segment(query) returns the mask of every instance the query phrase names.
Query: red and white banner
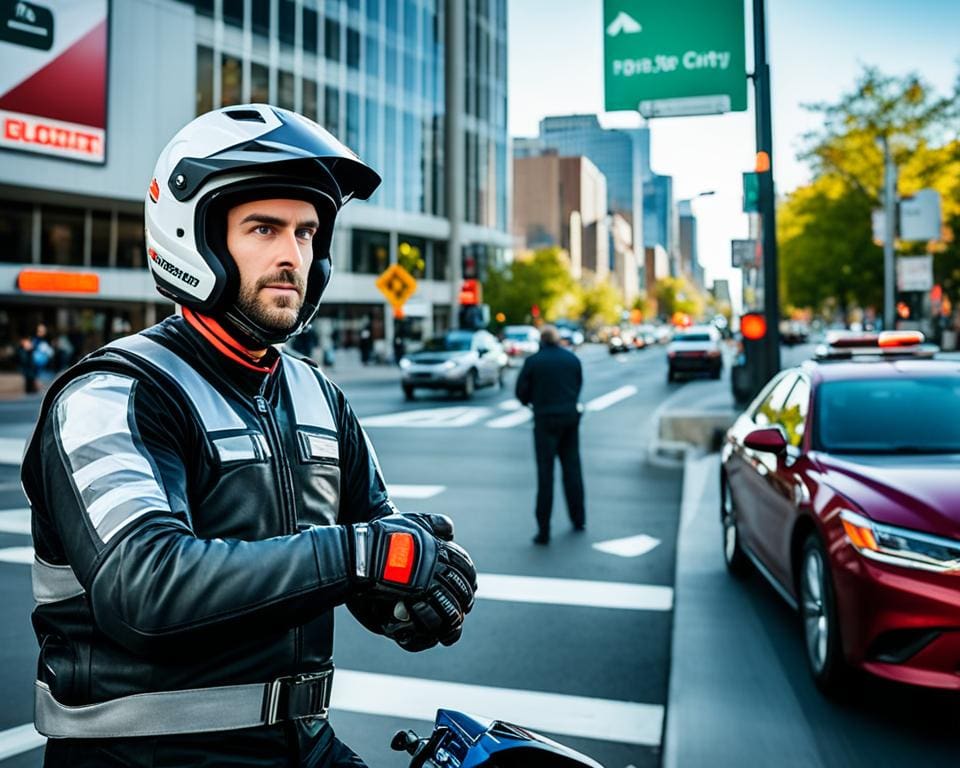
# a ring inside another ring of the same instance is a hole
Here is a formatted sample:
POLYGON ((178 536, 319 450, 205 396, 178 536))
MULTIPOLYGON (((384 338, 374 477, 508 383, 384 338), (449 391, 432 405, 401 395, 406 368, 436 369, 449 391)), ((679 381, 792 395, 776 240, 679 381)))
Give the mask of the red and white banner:
POLYGON ((0 0, 0 148, 25 151, 102 164, 106 156, 106 139, 109 5, 108 0, 45 0, 39 3, 20 0, 0 0))

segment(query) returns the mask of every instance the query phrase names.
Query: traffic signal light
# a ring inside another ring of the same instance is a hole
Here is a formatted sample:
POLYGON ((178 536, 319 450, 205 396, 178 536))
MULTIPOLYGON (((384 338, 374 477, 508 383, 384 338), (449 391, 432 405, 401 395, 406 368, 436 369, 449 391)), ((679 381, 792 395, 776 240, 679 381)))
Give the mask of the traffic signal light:
POLYGON ((731 369, 731 382, 735 400, 740 403, 746 403, 759 393, 766 380, 763 363, 764 345, 768 329, 766 316, 758 312, 749 312, 740 317, 740 328, 742 349, 738 355, 738 360, 731 369))

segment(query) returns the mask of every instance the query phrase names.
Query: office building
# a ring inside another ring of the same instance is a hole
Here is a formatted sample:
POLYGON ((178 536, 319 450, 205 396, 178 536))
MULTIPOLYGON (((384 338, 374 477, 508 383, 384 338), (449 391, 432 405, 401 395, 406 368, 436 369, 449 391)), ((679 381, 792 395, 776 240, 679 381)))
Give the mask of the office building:
POLYGON ((327 128, 382 174, 384 183, 369 202, 353 201, 344 209, 334 240, 335 275, 321 309, 321 335, 349 345, 367 323, 378 340, 392 336, 392 314, 373 282, 390 263, 399 261, 420 281, 407 307, 406 333, 417 336, 455 324, 463 261, 484 264, 510 246, 506 109, 506 0, 122 0, 50 1, 57 36, 46 68, 24 69, 17 44, 0 41, 0 83, 0 119, 17 141, 0 142, 0 346, 7 349, 41 321, 75 338, 79 353, 149 324, 175 310, 154 291, 143 248, 143 201, 157 154, 175 132, 196 115, 216 107, 246 102, 265 102, 299 111, 327 128), (93 106, 93 115, 65 113, 73 70, 64 63, 81 47, 96 50, 101 91, 82 101, 93 106), (61 80, 39 111, 29 112, 23 93, 41 85, 49 67, 60 66, 61 80))

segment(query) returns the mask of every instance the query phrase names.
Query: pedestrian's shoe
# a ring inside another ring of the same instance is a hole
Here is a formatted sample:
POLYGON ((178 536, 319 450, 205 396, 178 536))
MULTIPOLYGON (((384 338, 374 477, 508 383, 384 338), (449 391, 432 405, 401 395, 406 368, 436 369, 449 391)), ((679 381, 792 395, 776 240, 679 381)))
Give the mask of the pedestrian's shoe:
POLYGON ((586 528, 584 523, 574 523, 573 526, 573 532, 585 532, 586 528))
POLYGON ((545 534, 541 532, 534 536, 532 540, 535 545, 545 545, 549 544, 549 535, 545 534))

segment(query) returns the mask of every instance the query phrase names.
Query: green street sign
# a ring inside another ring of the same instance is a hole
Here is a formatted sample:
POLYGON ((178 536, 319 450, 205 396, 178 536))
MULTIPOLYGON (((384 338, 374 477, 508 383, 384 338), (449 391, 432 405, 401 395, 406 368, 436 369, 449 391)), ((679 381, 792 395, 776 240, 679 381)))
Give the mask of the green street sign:
POLYGON ((744 0, 673 0, 669 2, 652 2, 648 0, 604 0, 604 55, 605 107, 606 111, 637 110, 647 117, 715 114, 730 111, 743 111, 747 108, 746 87, 744 0))
POLYGON ((759 174, 754 172, 746 172, 742 174, 743 176, 743 212, 747 213, 759 211, 759 174))

